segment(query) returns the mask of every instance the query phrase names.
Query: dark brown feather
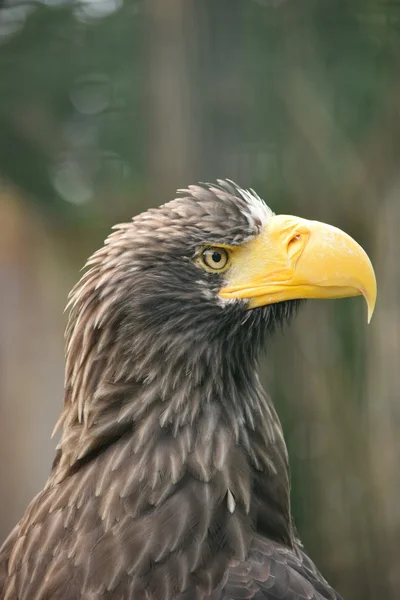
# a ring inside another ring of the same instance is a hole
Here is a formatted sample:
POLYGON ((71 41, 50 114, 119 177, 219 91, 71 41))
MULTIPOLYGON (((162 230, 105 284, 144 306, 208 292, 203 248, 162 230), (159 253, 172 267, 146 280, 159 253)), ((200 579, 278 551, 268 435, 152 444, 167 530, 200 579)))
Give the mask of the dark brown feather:
POLYGON ((0 593, 3 600, 72 600, 76 599, 193 600, 284 598, 291 600, 332 600, 338 598, 299 547, 290 515, 288 458, 279 420, 256 375, 257 359, 268 335, 294 311, 294 302, 246 312, 244 302, 221 304, 216 295, 224 279, 199 269, 195 258, 205 243, 239 244, 257 235, 272 213, 254 193, 245 191, 226 181, 214 186, 191 186, 181 198, 136 217, 132 223, 119 225, 100 250, 88 262, 88 270, 71 294, 67 336, 65 403, 58 425, 63 430, 50 478, 0 550, 0 593))

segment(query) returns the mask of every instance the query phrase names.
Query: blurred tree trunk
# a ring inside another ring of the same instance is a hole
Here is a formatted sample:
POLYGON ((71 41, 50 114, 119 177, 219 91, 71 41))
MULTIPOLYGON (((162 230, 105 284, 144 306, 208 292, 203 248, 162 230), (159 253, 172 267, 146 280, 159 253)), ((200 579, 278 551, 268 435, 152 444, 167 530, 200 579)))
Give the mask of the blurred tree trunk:
POLYGON ((213 180, 219 177, 248 179, 252 169, 246 158, 246 146, 243 131, 249 100, 247 90, 241 42, 243 7, 241 0, 201 0, 148 0, 148 58, 149 62, 148 141, 150 180, 154 198, 165 201, 173 197, 176 188, 200 181, 213 180))
POLYGON ((62 404, 63 360, 63 316, 59 308, 62 303, 60 295, 65 296, 65 276, 51 258, 53 254, 43 225, 34 211, 29 210, 15 190, 5 187, 0 193, 0 211, 2 227, 0 242, 0 420, 11 425, 4 427, 0 438, 1 470, 0 503, 1 508, 0 533, 1 540, 7 535, 10 529, 21 517, 29 501, 40 490, 46 479, 54 452, 54 443, 50 439, 50 433, 62 404))
POLYGON ((194 33, 193 10, 193 0, 147 0, 148 26, 148 105, 147 109, 148 135, 149 177, 151 195, 157 204, 170 199, 176 188, 190 182, 196 158, 194 154, 198 135, 197 128, 200 124, 193 117, 193 107, 191 77, 191 41, 194 33))

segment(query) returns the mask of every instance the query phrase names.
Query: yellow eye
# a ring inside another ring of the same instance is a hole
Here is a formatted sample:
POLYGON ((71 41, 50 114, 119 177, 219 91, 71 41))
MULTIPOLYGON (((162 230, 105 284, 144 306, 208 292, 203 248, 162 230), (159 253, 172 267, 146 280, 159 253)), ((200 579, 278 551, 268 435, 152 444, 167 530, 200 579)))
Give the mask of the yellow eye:
POLYGON ((209 247, 203 251, 202 255, 202 259, 206 267, 215 271, 222 271, 226 267, 228 263, 229 257, 228 251, 224 248, 220 247, 209 247))

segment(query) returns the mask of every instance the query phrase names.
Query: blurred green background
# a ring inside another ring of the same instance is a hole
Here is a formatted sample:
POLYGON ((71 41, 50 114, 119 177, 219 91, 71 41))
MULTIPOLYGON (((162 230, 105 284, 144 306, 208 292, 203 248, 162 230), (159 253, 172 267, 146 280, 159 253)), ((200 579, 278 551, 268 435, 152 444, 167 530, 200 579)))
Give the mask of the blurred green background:
POLYGON ((366 309, 361 299, 307 303, 285 335, 277 335, 262 366, 263 380, 275 401, 284 426, 292 464, 294 516, 306 548, 328 578, 348 600, 397 600, 400 596, 400 399, 400 1, 374 0, 46 0, 40 1, 2 0, 0 11, 0 307, 0 541, 21 516, 29 500, 44 485, 56 445, 49 437, 63 400, 63 337, 66 296, 87 256, 101 245, 112 224, 174 197, 176 188, 225 176, 255 189, 275 211, 326 221, 347 231, 365 247, 375 265, 379 289, 377 308, 370 327, 366 323, 366 309))

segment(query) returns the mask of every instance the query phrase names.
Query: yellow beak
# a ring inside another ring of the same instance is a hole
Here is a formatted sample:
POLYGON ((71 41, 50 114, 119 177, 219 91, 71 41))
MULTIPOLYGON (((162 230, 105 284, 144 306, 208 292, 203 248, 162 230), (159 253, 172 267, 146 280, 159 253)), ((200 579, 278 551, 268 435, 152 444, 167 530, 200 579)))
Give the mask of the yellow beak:
POLYGON ((242 246, 233 248, 230 267, 226 274, 226 284, 219 292, 220 297, 226 299, 249 299, 248 308, 250 309, 286 300, 314 298, 340 298, 361 295, 365 297, 368 308, 368 323, 372 316, 376 300, 377 291, 374 270, 366 253, 356 241, 338 228, 322 223, 285 215, 272 216, 261 235, 242 246))

